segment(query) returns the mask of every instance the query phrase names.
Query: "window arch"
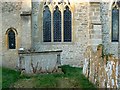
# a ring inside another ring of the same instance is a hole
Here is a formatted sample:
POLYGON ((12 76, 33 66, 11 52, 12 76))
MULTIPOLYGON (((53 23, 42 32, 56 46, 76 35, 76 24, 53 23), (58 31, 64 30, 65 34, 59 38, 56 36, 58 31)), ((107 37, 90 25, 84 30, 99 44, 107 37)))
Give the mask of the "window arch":
POLYGON ((72 29, 71 22, 72 24, 71 19, 71 11, 70 11, 68 6, 66 6, 66 10, 64 10, 64 42, 71 42, 72 34, 71 36, 72 32, 72 29))
POLYGON ((16 49, 16 38, 15 40, 16 36, 15 38, 15 32, 13 30, 9 30, 8 33, 8 48, 11 49, 16 49))
POLYGON ((51 13, 48 6, 45 6, 45 10, 43 12, 43 41, 46 42, 51 42, 51 13))
POLYGON ((116 7, 112 8, 112 42, 118 42, 119 40, 119 9, 115 6, 116 7))
POLYGON ((53 30, 54 42, 61 42, 61 13, 58 7, 59 6, 56 6, 55 11, 53 13, 53 30))

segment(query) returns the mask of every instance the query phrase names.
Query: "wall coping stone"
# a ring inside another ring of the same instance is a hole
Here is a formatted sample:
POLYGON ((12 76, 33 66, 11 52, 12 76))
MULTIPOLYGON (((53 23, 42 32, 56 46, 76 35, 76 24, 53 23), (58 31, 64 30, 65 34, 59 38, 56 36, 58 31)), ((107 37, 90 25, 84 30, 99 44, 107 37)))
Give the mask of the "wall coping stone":
POLYGON ((38 51, 40 52, 36 51, 38 52, 34 51, 18 51, 18 54, 36 54, 39 53, 37 54, 42 53, 55 53, 59 52, 59 53, 63 51, 61 50, 49 50, 47 51, 38 51))

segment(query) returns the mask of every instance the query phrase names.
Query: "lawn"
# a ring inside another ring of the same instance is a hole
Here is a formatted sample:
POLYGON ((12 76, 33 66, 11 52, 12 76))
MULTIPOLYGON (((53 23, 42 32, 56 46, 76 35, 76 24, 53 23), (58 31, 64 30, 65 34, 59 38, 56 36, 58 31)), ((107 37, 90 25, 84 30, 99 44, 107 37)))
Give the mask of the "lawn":
POLYGON ((61 74, 41 74, 32 76, 22 75, 21 77, 20 72, 15 71, 7 69, 1 69, 3 70, 2 77, 3 75, 2 80, 3 78, 2 83, 2 88, 6 88, 10 87, 15 88, 83 88, 83 90, 89 88, 95 89, 95 87, 92 83, 91 84, 88 80, 82 73, 82 68, 79 68, 71 67, 67 65, 61 67, 63 72, 65 73, 61 74))
POLYGON ((2 68, 0 68, 0 90, 1 90, 2 86, 2 68))
POLYGON ((11 85, 19 79, 20 73, 21 72, 19 72, 5 68, 2 68, 2 88, 9 88, 10 86, 11 85))

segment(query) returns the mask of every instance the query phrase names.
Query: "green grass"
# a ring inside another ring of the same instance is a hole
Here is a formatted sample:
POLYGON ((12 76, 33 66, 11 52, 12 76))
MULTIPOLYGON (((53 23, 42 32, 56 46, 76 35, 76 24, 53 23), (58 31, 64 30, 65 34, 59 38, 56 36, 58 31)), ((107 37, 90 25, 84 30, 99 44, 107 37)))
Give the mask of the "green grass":
POLYGON ((61 74, 41 74, 33 76, 27 76, 25 75, 21 76, 20 73, 12 70, 7 69, 3 69, 3 83, 2 81, 3 85, 3 88, 13 87, 14 88, 85 88, 82 90, 89 88, 95 89, 95 87, 92 83, 91 84, 88 80, 82 73, 82 68, 79 68, 71 67, 67 65, 61 67, 63 72, 65 73, 61 74))
POLYGON ((82 73, 82 68, 71 67, 67 65, 66 65, 62 67, 62 69, 65 74, 65 76, 71 79, 75 80, 75 85, 74 83, 75 87, 82 88, 94 88, 92 89, 96 88, 95 85, 94 85, 90 82, 89 81, 82 73))
POLYGON ((4 68, 2 68, 2 88, 9 88, 11 84, 12 84, 18 80, 20 75, 20 72, 15 71, 10 69, 4 68))
POLYGON ((0 66, 0 90, 2 87, 2 68, 0 66))

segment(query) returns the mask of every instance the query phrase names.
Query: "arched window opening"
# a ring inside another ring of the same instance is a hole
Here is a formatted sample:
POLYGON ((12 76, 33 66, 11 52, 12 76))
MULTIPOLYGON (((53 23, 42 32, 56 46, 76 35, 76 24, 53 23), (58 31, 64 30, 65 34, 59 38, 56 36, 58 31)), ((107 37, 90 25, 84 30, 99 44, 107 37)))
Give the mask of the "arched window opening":
POLYGON ((54 38, 54 42, 61 42, 61 11, 60 13, 59 9, 57 5, 53 14, 53 27, 54 25, 53 30, 54 28, 53 32, 54 38))
POLYGON ((48 6, 45 6, 45 10, 43 12, 43 41, 46 42, 51 42, 51 13, 48 6))
POLYGON ((112 10, 112 42, 118 42, 119 40, 119 9, 116 8, 118 7, 114 7, 112 10))
POLYGON ((8 41, 9 49, 15 49, 16 47, 16 43, 15 34, 13 30, 10 30, 8 33, 8 41))
POLYGON ((66 6, 66 10, 64 12, 64 42, 71 42, 72 34, 72 29, 71 22, 72 24, 71 19, 71 11, 70 11, 68 6, 66 6))

